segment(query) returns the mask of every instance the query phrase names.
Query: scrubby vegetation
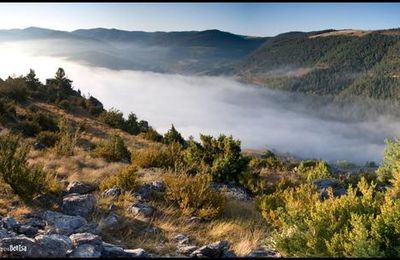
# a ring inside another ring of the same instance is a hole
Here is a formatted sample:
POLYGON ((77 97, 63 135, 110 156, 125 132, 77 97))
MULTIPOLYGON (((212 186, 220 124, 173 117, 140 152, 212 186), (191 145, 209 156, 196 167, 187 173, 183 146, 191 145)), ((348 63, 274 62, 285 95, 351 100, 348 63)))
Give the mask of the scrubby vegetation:
POLYGON ((29 143, 23 143, 20 138, 10 135, 0 136, 0 175, 2 180, 6 183, 24 200, 31 200, 34 196, 50 191, 57 191, 58 184, 51 183, 55 181, 48 173, 39 167, 34 167, 27 164, 27 157, 29 150, 29 143))
POLYGON ((138 183, 137 168, 132 166, 127 166, 129 167, 124 168, 114 175, 108 177, 101 182, 100 186, 100 190, 104 191, 104 190, 115 187, 118 187, 126 191, 130 191, 134 190, 138 183))
POLYGON ((192 216, 194 215, 206 219, 210 219, 215 218, 222 214, 225 206, 225 199, 223 195, 209 187, 210 179, 208 176, 204 175, 188 176, 190 175, 177 175, 167 174, 163 177, 167 187, 166 196, 166 200, 177 204, 184 215, 192 216))
POLYGON ((130 162, 131 158, 131 154, 130 152, 126 146, 123 139, 121 137, 117 136, 113 136, 107 141, 103 141, 96 145, 96 147, 93 152, 92 155, 96 157, 100 157, 105 159, 106 161, 111 162, 116 162, 121 161, 126 162, 130 162))
POLYGON ((307 161, 303 161, 299 164, 298 169, 299 174, 305 179, 305 180, 310 181, 317 179, 327 178, 331 177, 329 166, 326 161, 314 161, 311 160, 307 161))

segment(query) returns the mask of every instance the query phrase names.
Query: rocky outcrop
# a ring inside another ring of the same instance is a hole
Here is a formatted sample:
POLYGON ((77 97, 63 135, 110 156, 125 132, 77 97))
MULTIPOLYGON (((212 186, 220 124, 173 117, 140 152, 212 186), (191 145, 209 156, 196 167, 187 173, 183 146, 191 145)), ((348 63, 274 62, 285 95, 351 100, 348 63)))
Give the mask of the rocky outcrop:
POLYGON ((317 188, 318 191, 321 195, 321 200, 326 199, 328 195, 328 188, 332 188, 334 197, 335 196, 341 196, 346 194, 347 192, 345 188, 338 180, 331 178, 329 179, 317 179, 313 181, 313 183, 317 188))
POLYGON ((72 216, 52 211, 46 211, 41 216, 27 217, 27 219, 31 219, 32 224, 37 224, 41 228, 28 225, 29 220, 24 219, 25 225, 10 217, 4 218, 0 221, 0 257, 24 257, 47 258, 57 258, 72 257, 76 258, 99 257, 123 257, 127 258, 140 257, 148 257, 151 255, 141 248, 135 249, 124 249, 116 245, 105 243, 100 236, 89 232, 80 232, 80 230, 89 230, 97 225, 88 224, 86 220, 80 216, 72 216), (20 232, 26 228, 28 231, 32 228, 37 229, 39 234, 33 237, 16 233, 20 232), (11 231, 15 230, 18 232, 11 231))
POLYGON ((66 257, 68 252, 72 249, 72 242, 69 238, 68 236, 55 234, 52 234, 48 235, 40 235, 34 238, 42 250, 42 253, 43 257, 66 257))
POLYGON ((94 196, 91 194, 86 194, 82 195, 77 193, 73 193, 68 195, 63 198, 62 206, 61 208, 63 213, 70 215, 81 216, 86 218, 87 217, 92 213, 94 209, 96 204, 96 200, 94 196))
POLYGON ((102 194, 102 196, 107 197, 119 197, 122 193, 122 192, 121 188, 115 186, 115 187, 105 190, 102 194))
POLYGON ((271 250, 263 248, 260 248, 252 251, 247 255, 245 256, 248 258, 278 258, 282 256, 277 251, 273 250, 271 250))
POLYGON ((154 212, 154 209, 151 207, 145 204, 141 203, 134 203, 128 207, 128 211, 136 217, 141 217, 148 218, 152 216, 154 212))
POLYGON ((249 192, 248 192, 244 189, 234 184, 225 184, 213 182, 211 183, 210 184, 210 188, 223 192, 226 196, 237 200, 246 201, 250 200, 252 198, 249 192))
POLYGON ((197 249, 190 254, 191 257, 199 257, 216 258, 229 257, 233 257, 233 252, 229 250, 230 245, 228 241, 224 240, 222 240, 211 244, 203 246, 197 249))
POLYGON ((86 219, 80 216, 72 216, 53 211, 46 211, 43 216, 48 226, 49 232, 50 233, 54 232, 55 233, 59 234, 68 235, 75 233, 78 229, 83 227, 88 224, 87 223, 86 219))
POLYGON ((77 181, 72 181, 67 187, 66 191, 70 194, 72 193, 85 194, 93 192, 96 188, 95 186, 90 184, 84 183, 77 181))
POLYGON ((140 185, 136 190, 134 194, 135 198, 140 201, 146 201, 150 200, 154 192, 164 192, 166 188, 164 183, 160 181, 153 181, 153 182, 140 185))

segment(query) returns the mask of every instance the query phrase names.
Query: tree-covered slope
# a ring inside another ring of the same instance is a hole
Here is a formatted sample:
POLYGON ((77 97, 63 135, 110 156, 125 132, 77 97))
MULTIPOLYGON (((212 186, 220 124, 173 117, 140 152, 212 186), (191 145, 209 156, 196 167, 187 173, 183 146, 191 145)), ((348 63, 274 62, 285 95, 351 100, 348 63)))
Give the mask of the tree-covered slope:
POLYGON ((398 30, 387 30, 385 31, 371 31, 367 32, 355 31, 330 31, 306 33, 294 33, 277 36, 267 42, 246 59, 242 63, 238 69, 238 74, 241 79, 266 86, 290 91, 316 95, 333 95, 338 99, 350 96, 361 96, 379 99, 396 99, 400 93, 397 89, 400 84, 400 77, 398 77, 398 67, 400 51, 399 45, 400 37, 398 30))

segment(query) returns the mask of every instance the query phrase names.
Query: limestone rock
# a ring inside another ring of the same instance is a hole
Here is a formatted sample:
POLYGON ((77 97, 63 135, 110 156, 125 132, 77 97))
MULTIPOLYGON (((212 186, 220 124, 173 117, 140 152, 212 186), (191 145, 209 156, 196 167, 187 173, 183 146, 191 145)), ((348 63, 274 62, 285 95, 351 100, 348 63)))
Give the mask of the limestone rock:
POLYGON ((128 211, 136 216, 139 216, 147 218, 152 216, 154 212, 154 210, 153 208, 142 203, 134 203, 128 207, 128 211))
POLYGON ((73 193, 68 195, 63 198, 62 208, 62 212, 69 215, 81 216, 86 218, 87 217, 92 213, 96 204, 96 200, 94 196, 91 194, 85 194, 83 195, 75 193, 73 193))
POLYGON ((73 216, 67 215, 52 211, 46 211, 44 214, 44 218, 47 223, 47 224, 51 226, 55 233, 66 235, 69 235, 73 233, 78 229, 85 225, 87 225, 87 221, 82 217, 78 216, 73 216))
POLYGON ((72 181, 67 187, 67 192, 70 193, 86 194, 94 191, 96 188, 95 186, 90 184, 84 183, 77 181, 72 181))
POLYGON ((191 253, 190 257, 206 257, 219 258, 223 257, 226 252, 228 251, 229 247, 229 242, 225 240, 222 240, 199 248, 191 253))

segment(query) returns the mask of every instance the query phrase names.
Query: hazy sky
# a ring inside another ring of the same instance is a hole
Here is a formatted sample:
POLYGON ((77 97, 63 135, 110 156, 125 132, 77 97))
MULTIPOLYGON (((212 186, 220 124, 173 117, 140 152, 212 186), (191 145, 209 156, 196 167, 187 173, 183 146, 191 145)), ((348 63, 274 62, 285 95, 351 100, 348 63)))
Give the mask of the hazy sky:
POLYGON ((259 36, 270 36, 289 31, 308 31, 326 29, 342 29, 346 28, 359 29, 380 29, 400 27, 400 3, 354 3, 350 4, 342 3, 282 3, 278 4, 270 3, 165 3, 156 4, 138 3, 83 3, 79 4, 67 3, 44 3, 38 4, 18 3, 1 3, 0 8, 0 29, 23 28, 33 26, 70 31, 81 28, 94 28, 99 27, 129 30, 158 31, 172 31, 218 29, 240 34, 259 36))

